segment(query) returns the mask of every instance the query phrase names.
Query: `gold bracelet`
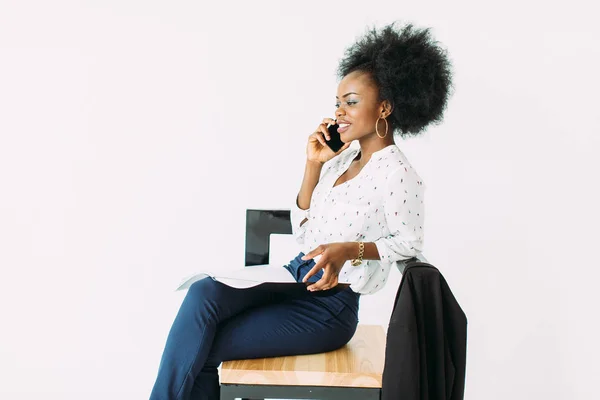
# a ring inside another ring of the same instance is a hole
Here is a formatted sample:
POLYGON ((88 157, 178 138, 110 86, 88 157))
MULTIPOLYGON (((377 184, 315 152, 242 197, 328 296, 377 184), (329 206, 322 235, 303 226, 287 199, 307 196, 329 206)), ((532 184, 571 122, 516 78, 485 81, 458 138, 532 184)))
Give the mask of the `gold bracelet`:
POLYGON ((358 266, 363 262, 364 248, 364 243, 362 242, 358 242, 359 244, 359 254, 357 259, 353 259, 351 262, 351 265, 354 266, 358 266))

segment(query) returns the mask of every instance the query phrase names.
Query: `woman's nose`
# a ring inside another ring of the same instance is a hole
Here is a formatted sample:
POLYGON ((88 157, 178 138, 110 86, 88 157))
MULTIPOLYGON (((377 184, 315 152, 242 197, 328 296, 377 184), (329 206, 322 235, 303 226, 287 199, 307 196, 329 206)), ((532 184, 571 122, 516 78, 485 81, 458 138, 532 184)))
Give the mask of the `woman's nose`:
POLYGON ((340 118, 341 116, 345 115, 345 113, 341 108, 341 107, 337 109, 335 113, 336 118, 340 118))

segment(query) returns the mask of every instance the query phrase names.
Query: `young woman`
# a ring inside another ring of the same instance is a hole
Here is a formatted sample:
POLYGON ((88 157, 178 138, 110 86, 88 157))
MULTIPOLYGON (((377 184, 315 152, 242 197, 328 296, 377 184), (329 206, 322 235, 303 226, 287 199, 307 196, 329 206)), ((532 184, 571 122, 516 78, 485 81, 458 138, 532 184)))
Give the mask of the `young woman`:
POLYGON ((335 154, 326 144, 330 137, 326 126, 334 120, 326 117, 308 139, 305 173, 292 215, 293 233, 303 250, 286 267, 299 282, 312 282, 305 291, 274 293, 261 286, 247 289, 235 289, 211 279, 200 280, 190 287, 170 331, 150 400, 219 399, 219 379, 217 369, 221 361, 326 352, 342 347, 352 338, 357 326, 360 294, 373 294, 382 288, 394 263, 417 257, 423 248, 424 209, 423 204, 425 187, 420 177, 394 142, 394 134, 404 137, 421 133, 431 124, 441 122, 451 89, 451 64, 445 52, 431 37, 428 29, 416 29, 410 23, 398 30, 393 23, 380 30, 373 29, 348 49, 339 66, 340 83, 337 90, 335 118, 344 147, 335 154), (339 290, 338 280, 352 283, 349 287, 339 290), (352 141, 358 141, 358 148, 348 147, 352 141))

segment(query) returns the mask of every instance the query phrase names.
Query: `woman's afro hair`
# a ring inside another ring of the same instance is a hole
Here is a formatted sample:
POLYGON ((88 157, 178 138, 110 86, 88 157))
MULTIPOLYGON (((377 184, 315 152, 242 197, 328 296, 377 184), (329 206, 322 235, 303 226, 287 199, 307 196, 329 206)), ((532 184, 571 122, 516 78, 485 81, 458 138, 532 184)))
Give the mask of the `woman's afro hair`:
POLYGON ((399 133, 402 137, 421 134, 428 125, 441 123, 446 105, 452 89, 452 65, 445 50, 439 47, 437 42, 430 37, 430 28, 418 30, 411 24, 407 24, 398 31, 393 23, 378 31, 374 28, 368 30, 366 34, 347 49, 338 67, 337 75, 341 78, 352 72, 357 71, 368 73, 378 87, 380 100, 388 100, 394 109, 388 119, 392 132, 399 133))

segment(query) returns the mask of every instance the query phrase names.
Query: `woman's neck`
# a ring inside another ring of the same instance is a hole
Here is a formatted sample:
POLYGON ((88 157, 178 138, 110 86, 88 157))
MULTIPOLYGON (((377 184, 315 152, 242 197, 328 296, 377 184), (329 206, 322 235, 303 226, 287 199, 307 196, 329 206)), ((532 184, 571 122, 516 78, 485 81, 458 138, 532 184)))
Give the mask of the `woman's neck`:
POLYGON ((390 145, 395 144, 392 137, 382 139, 374 134, 373 135, 359 139, 360 147, 360 152, 356 160, 361 168, 368 162, 373 154, 374 153, 385 148, 390 145))

